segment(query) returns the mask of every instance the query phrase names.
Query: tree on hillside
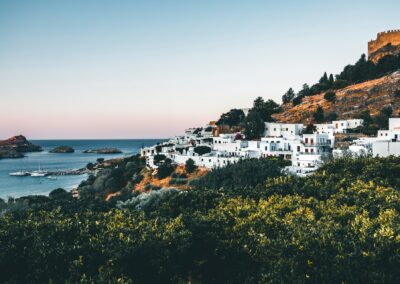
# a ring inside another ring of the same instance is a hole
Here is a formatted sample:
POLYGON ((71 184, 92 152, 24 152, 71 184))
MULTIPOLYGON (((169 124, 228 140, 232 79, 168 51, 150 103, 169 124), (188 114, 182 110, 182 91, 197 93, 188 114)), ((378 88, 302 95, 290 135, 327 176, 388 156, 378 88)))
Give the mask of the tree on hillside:
POLYGON ((162 179, 163 179, 169 176, 173 173, 175 169, 170 160, 168 159, 166 159, 163 163, 158 166, 157 171, 157 178, 162 179))
POLYGON ((211 148, 207 146, 198 146, 194 148, 194 152, 201 156, 202 155, 206 154, 211 152, 211 148))
POLYGON ((320 78, 319 83, 321 85, 323 85, 328 86, 329 84, 329 80, 326 72, 324 72, 323 76, 320 78))
POLYGON ((324 95, 324 99, 330 102, 334 102, 336 99, 336 93, 333 91, 327 91, 324 95))
POLYGON ((376 122, 377 125, 379 129, 388 129, 388 121, 391 116, 392 116, 393 112, 393 110, 391 106, 386 106, 381 110, 379 115, 375 118, 376 122))
POLYGON ((282 96, 282 100, 283 104, 285 104, 291 102, 295 96, 295 93, 293 89, 292 88, 288 88, 290 89, 282 96))
POLYGON ((332 122, 332 121, 336 120, 338 116, 336 112, 328 112, 326 115, 326 121, 332 122))
POLYGON ((195 171, 197 167, 195 164, 194 160, 190 158, 186 161, 185 165, 185 169, 187 173, 191 173, 195 171))
POLYGON ((316 130, 316 128, 313 123, 311 123, 307 125, 303 132, 303 134, 311 134, 315 132, 316 130))
POLYGON ((333 74, 330 74, 329 79, 329 87, 332 87, 334 83, 334 78, 333 74))
POLYGON ((271 115, 280 111, 280 106, 272 100, 264 101, 260 96, 254 101, 253 106, 249 111, 249 113, 245 119, 242 125, 244 129, 244 134, 246 135, 246 139, 254 139, 260 137, 264 130, 264 122, 271 122, 275 120, 271 116, 271 115))
POLYGON ((234 126, 240 125, 240 123, 242 123, 245 117, 243 110, 239 109, 231 109, 229 112, 222 114, 220 118, 217 122, 217 125, 227 125, 231 127, 234 126))
POLYGON ((315 121, 319 123, 324 121, 324 112, 322 107, 320 106, 318 106, 316 110, 313 114, 313 117, 315 121))

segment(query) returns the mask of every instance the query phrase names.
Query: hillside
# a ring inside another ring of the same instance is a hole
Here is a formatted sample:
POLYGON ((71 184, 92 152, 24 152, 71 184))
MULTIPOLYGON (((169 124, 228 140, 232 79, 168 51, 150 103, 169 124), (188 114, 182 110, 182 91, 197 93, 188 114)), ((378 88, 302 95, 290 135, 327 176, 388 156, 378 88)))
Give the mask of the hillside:
POLYGON ((294 106, 290 103, 282 105, 283 111, 271 116, 279 122, 298 123, 308 123, 312 117, 312 112, 314 112, 318 106, 322 107, 325 113, 334 112, 338 115, 338 119, 354 118, 359 113, 365 110, 369 110, 372 116, 377 115, 384 106, 392 106, 393 110, 393 114, 397 115, 400 110, 400 72, 398 71, 389 75, 376 79, 353 85, 347 87, 336 91, 336 102, 330 102, 324 99, 324 93, 312 96, 305 97, 299 105, 294 106))

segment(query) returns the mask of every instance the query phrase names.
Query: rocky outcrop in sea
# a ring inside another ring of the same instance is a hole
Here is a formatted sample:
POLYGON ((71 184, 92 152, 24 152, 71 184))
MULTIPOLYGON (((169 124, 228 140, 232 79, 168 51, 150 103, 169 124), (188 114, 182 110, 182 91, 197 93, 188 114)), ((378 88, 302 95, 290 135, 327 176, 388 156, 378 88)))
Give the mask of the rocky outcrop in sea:
POLYGON ((30 142, 22 135, 18 135, 2 141, 0 141, 0 159, 5 158, 20 158, 24 157, 23 153, 32 152, 37 152, 42 151, 41 147, 37 145, 35 145, 30 142))
POLYGON ((75 151, 72 147, 68 146, 60 146, 56 147, 49 151, 51 153, 74 153, 75 151))

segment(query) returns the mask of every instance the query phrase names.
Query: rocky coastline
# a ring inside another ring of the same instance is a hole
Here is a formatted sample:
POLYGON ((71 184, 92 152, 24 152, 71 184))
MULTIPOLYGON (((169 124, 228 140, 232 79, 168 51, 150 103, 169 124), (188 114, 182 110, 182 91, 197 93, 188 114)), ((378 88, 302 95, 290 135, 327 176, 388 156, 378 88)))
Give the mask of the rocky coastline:
POLYGON ((32 152, 39 152, 44 150, 39 146, 33 144, 27 140, 25 136, 21 135, 17 135, 2 141, 0 141, 0 159, 11 158, 20 158, 25 157, 23 153, 32 152))

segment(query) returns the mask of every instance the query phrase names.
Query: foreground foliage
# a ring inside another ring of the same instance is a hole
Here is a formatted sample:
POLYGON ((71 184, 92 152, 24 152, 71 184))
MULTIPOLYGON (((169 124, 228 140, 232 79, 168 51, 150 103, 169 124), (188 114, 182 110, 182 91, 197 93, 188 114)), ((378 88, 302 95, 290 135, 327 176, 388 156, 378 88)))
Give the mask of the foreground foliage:
POLYGON ((284 176, 274 169, 282 166, 280 161, 251 161, 237 165, 237 179, 232 174, 233 168, 215 170, 189 191, 166 190, 154 191, 154 201, 151 193, 118 203, 117 207, 95 203, 90 211, 78 202, 71 200, 60 190, 44 201, 37 201, 21 210, 3 205, 6 211, 0 219, 0 282, 18 283, 43 282, 149 283, 188 282, 221 283, 400 283, 400 191, 400 158, 364 158, 340 159, 329 162, 314 175, 306 178, 284 176), (271 171, 262 182, 258 179, 260 173, 248 171, 257 163, 263 163, 263 171, 271 171))

